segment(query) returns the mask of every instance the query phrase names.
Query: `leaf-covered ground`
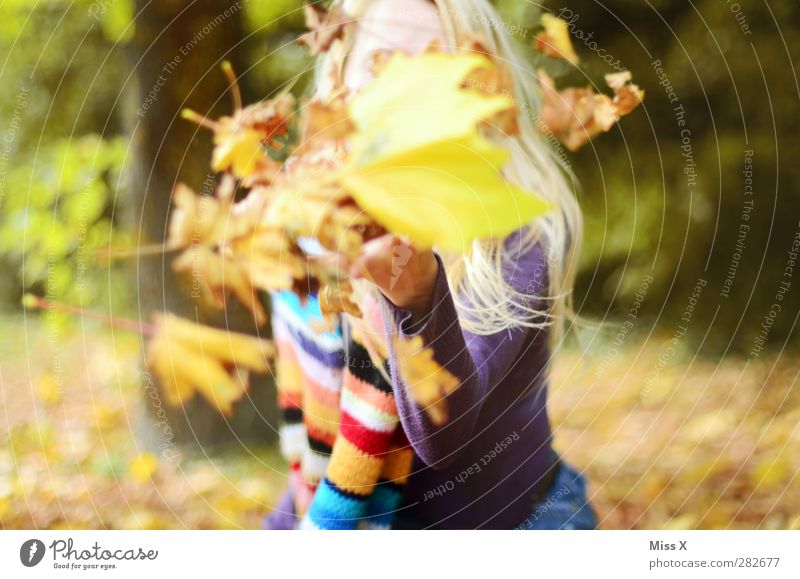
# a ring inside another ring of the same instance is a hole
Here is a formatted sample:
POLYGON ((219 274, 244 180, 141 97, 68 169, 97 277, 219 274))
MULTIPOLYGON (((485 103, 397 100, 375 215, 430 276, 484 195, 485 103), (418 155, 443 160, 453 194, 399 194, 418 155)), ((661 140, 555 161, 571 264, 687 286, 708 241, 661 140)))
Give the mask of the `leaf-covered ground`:
MULTIPOLYGON (((591 497, 605 528, 800 528, 800 480, 800 395, 795 385, 800 363, 788 356, 714 362, 672 354, 663 342, 652 338, 648 344, 631 342, 626 350, 597 346, 587 357, 574 350, 561 356, 557 364, 551 406, 558 450, 589 475, 591 497)), ((134 435, 140 408, 139 342, 135 337, 88 328, 66 337, 30 322, 5 321, 6 337, 0 344, 0 525, 4 528, 259 528, 261 516, 272 507, 285 483, 283 463, 272 449, 260 449, 172 460, 141 452, 134 435)))
POLYGON ((677 529, 771 529, 800 528, 800 390, 797 385, 800 362, 796 355, 774 355, 751 359, 727 359, 721 362, 696 358, 670 348, 671 338, 653 338, 647 343, 631 343, 627 350, 616 350, 612 344, 594 348, 587 358, 574 352, 562 357, 555 370, 552 411, 557 448, 589 475, 591 496, 604 528, 677 529))
POLYGON ((48 528, 201 529, 259 528, 261 517, 270 509, 285 484, 283 463, 272 449, 255 449, 229 455, 183 456, 177 461, 169 454, 158 456, 142 451, 134 435, 142 408, 140 354, 141 345, 136 336, 88 327, 67 339, 30 323, 11 325, 13 338, 0 341, 0 525, 4 528, 48 528))

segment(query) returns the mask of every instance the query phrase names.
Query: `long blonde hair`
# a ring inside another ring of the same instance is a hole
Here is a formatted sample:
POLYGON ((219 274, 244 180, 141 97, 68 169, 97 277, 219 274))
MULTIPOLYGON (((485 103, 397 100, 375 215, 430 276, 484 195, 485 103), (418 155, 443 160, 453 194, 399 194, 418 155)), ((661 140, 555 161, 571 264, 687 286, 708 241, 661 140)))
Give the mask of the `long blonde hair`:
MULTIPOLYGON (((550 202, 553 208, 549 213, 531 223, 522 236, 521 252, 540 242, 547 262, 548 286, 547 295, 539 295, 532 301, 530 293, 513 288, 503 276, 508 258, 503 239, 475 240, 468 255, 444 255, 449 284, 452 290, 462 328, 475 334, 486 335, 521 326, 536 328, 550 327, 552 340, 557 343, 574 320, 572 300, 576 260, 582 240, 582 215, 570 182, 575 183, 569 168, 537 127, 540 92, 535 73, 511 41, 499 16, 487 0, 432 0, 438 9, 449 45, 457 46, 462 39, 477 35, 491 55, 506 66, 513 79, 518 115, 519 134, 492 137, 510 151, 510 158, 504 169, 504 175, 509 181, 526 190, 533 191, 550 202)), ((317 88, 325 84, 325 61, 317 65, 317 88)), ((370 1, 334 0, 333 4, 350 3, 363 11, 370 1)), ((349 15, 357 19, 352 6, 348 6, 349 15)))

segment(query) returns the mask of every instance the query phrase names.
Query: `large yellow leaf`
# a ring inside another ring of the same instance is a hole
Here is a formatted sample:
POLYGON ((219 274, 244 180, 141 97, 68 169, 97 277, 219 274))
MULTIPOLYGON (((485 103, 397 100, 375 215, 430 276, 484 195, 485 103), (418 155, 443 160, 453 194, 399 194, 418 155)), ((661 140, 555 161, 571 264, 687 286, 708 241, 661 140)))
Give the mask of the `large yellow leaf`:
POLYGON ((439 249, 464 253, 475 238, 502 237, 528 223, 534 217, 545 213, 549 207, 545 201, 503 180, 499 171, 508 153, 476 134, 455 141, 439 141, 371 163, 367 170, 351 169, 343 174, 342 181, 361 207, 389 231, 407 236, 422 248, 436 245, 439 249))
POLYGON ((508 153, 482 136, 478 129, 479 123, 514 105, 506 95, 491 95, 463 86, 467 77, 478 68, 493 65, 481 55, 451 55, 438 52, 430 52, 416 57, 395 54, 376 79, 350 101, 349 112, 356 129, 350 140, 351 154, 338 176, 339 182, 376 221, 391 232, 406 235, 417 245, 458 252, 466 251, 474 239, 506 235, 547 211, 549 206, 541 199, 512 185, 503 179, 501 170, 508 153))
POLYGON ((461 87, 470 73, 478 68, 491 66, 490 60, 480 55, 451 55, 439 52, 431 52, 411 57, 398 52, 392 56, 378 76, 350 101, 349 114, 356 128, 356 133, 351 140, 353 148, 350 163, 363 166, 392 154, 398 154, 435 141, 460 138, 476 130, 478 122, 514 105, 509 97, 502 95, 487 95, 477 90, 461 87))

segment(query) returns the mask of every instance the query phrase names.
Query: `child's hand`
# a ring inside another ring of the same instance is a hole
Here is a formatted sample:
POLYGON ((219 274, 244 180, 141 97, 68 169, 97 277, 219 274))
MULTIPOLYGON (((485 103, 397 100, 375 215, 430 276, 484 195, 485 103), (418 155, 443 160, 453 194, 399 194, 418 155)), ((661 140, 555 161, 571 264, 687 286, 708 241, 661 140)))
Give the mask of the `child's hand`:
POLYGON ((364 278, 375 284, 388 299, 398 307, 409 309, 413 315, 413 321, 418 321, 431 312, 434 288, 438 273, 438 263, 431 249, 420 250, 400 238, 387 234, 365 244, 359 257, 350 265, 350 275, 354 278, 364 278))

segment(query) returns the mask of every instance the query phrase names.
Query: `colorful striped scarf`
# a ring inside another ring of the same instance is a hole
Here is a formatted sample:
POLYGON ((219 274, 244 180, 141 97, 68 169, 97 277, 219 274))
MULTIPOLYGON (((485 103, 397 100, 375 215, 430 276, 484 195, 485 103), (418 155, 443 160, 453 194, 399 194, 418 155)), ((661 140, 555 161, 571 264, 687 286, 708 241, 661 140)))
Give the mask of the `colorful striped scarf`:
POLYGON ((282 414, 280 433, 282 450, 291 467, 295 514, 302 518, 300 529, 323 529, 389 528, 403 497, 403 489, 411 469, 413 453, 400 424, 386 361, 377 353, 370 336, 384 333, 380 308, 374 299, 362 300, 365 322, 346 321, 333 328, 326 328, 317 300, 312 296, 303 302, 291 291, 273 294, 273 330, 278 350, 277 377, 279 404, 282 414))

